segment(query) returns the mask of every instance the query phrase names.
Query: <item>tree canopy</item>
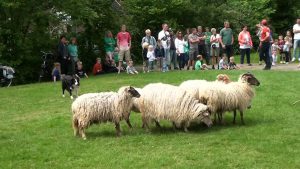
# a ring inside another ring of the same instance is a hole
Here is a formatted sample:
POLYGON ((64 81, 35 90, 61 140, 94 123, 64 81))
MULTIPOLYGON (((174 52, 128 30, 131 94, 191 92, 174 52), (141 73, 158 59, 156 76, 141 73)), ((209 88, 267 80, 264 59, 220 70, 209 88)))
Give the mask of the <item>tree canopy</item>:
POLYGON ((26 0, 28 1, 18 0, 13 1, 7 0, 0 1, 0 63, 9 65, 15 68, 17 73, 17 83, 25 83, 37 81, 41 62, 41 55, 40 51, 51 51, 55 53, 58 42, 59 36, 64 34, 69 37, 74 36, 78 38, 80 57, 88 71, 91 67, 96 57, 104 56, 103 47, 103 38, 106 30, 111 30, 115 35, 118 31, 121 24, 126 24, 133 37, 133 52, 138 62, 141 57, 140 42, 145 30, 149 28, 155 37, 161 28, 161 24, 165 22, 169 24, 171 28, 176 30, 194 27, 198 25, 218 28, 222 27, 225 20, 229 20, 235 32, 240 31, 240 26, 246 24, 253 31, 255 26, 261 19, 266 18, 270 21, 273 31, 279 34, 291 29, 294 23, 296 18, 300 16, 300 1, 296 0, 283 1, 277 0, 251 0, 253 1, 239 0, 122 0, 68 0, 60 1, 56 0, 44 1, 26 0))

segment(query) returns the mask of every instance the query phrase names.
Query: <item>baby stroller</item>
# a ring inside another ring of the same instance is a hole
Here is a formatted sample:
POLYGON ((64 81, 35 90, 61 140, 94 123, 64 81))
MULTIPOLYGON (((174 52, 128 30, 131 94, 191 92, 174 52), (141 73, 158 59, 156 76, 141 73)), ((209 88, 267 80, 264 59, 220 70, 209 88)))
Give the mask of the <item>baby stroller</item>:
POLYGON ((0 83, 1 87, 9 87, 12 83, 14 76, 15 71, 14 70, 12 67, 6 66, 2 66, 0 63, 0 83))

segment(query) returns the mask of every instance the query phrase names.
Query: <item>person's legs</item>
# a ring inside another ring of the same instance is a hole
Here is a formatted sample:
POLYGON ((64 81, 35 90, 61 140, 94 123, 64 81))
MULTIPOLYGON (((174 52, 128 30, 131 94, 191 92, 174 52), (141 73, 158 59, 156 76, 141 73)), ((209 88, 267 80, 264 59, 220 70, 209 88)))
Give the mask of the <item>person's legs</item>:
POLYGON ((129 61, 133 60, 131 58, 130 50, 126 50, 125 53, 125 58, 127 66, 129 63, 129 61))
MULTIPOLYGON (((294 48, 293 53, 293 57, 292 62, 295 61, 296 57, 297 49, 299 48, 300 38, 298 41, 297 39, 295 40, 294 41, 293 50, 294 48)), ((299 50, 299 55, 298 60, 300 57, 300 52, 299 50)))
POLYGON ((240 63, 243 64, 244 64, 244 57, 246 53, 246 49, 240 49, 241 58, 240 59, 240 63))
POLYGON ((177 68, 177 57, 176 50, 170 50, 171 62, 173 63, 174 69, 177 68))
POLYGON ((118 73, 120 73, 121 69, 121 65, 122 65, 125 53, 125 51, 124 50, 120 50, 119 53, 119 60, 118 69, 118 73))
POLYGON ((170 49, 164 48, 165 56, 166 65, 168 65, 169 67, 170 63, 170 49))
POLYGON ((206 44, 205 46, 206 54, 206 64, 209 65, 210 64, 211 56, 211 49, 210 51, 211 45, 210 44, 206 44))
POLYGON ((271 60, 269 56, 269 53, 270 43, 266 42, 262 44, 262 50, 261 48, 262 54, 262 56, 266 64, 265 69, 271 69, 271 60))
POLYGON ((250 50, 252 49, 248 48, 246 50, 247 64, 250 65, 251 65, 250 60, 250 50))
POLYGON ((285 62, 288 63, 290 59, 289 56, 289 52, 285 52, 285 62))

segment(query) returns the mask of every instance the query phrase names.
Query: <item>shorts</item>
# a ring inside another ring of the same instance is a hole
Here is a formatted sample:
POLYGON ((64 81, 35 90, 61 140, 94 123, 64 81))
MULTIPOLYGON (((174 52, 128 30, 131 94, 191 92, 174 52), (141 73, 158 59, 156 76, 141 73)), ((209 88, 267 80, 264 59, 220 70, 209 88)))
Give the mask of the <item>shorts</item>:
POLYGON ((211 46, 211 56, 213 56, 218 57, 220 52, 220 48, 219 47, 213 48, 211 46))
POLYGON ((232 55, 233 57, 233 46, 231 45, 226 45, 225 48, 225 52, 227 57, 230 58, 232 55))
POLYGON ((198 49, 190 49, 189 54, 189 60, 196 60, 198 55, 199 54, 198 49))
POLYGON ((119 62, 122 62, 124 60, 124 56, 126 61, 130 61, 131 59, 130 50, 120 50, 119 53, 119 62))

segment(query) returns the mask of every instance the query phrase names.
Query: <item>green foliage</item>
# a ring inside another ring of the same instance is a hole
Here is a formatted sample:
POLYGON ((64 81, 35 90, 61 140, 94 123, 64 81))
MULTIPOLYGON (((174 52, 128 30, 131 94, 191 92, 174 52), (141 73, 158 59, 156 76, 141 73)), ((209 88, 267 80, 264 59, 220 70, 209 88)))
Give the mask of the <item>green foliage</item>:
MULTIPOLYGON (((70 107, 72 102, 69 97, 61 98, 60 83, 47 83, 19 86, 7 88, 0 88, 1 95, 6 97, 0 97, 0 168, 26 169, 81 168, 126 168, 130 169, 143 168, 195 168, 224 169, 241 168, 245 169, 262 168, 283 168, 292 169, 300 167, 299 113, 300 103, 292 106, 293 102, 300 99, 297 91, 300 81, 297 77, 300 72, 292 71, 272 71, 268 72, 258 71, 252 71, 261 82, 261 86, 256 88, 256 96, 253 100, 251 109, 246 110, 244 114, 245 126, 240 125, 240 118, 237 114, 237 125, 230 124, 233 117, 232 113, 226 113, 225 120, 228 123, 224 126, 216 125, 209 129, 201 125, 193 124, 188 134, 180 130, 174 131, 170 122, 162 120, 162 129, 157 129, 153 123, 151 127, 151 132, 146 132, 142 127, 141 114, 132 112, 130 119, 134 130, 129 129, 124 121, 121 122, 122 137, 116 139, 114 125, 111 123, 93 125, 86 130, 88 139, 84 140, 73 136, 70 107), (287 84, 292 79, 292 84, 287 84)), ((215 80, 216 75, 225 71, 176 71, 165 73, 156 72, 131 76, 126 74, 114 75, 92 76, 88 79, 82 79, 80 93, 107 91, 116 91, 120 86, 129 85, 140 87, 152 82, 163 82, 177 85, 187 79, 200 79, 215 80)), ((226 71, 226 72, 234 82, 243 71, 226 71)))

